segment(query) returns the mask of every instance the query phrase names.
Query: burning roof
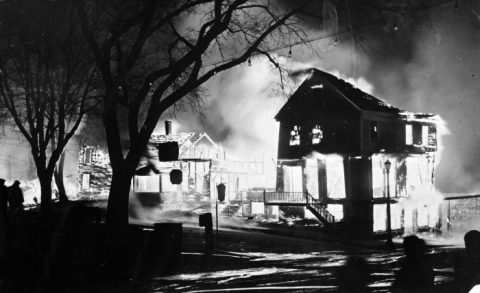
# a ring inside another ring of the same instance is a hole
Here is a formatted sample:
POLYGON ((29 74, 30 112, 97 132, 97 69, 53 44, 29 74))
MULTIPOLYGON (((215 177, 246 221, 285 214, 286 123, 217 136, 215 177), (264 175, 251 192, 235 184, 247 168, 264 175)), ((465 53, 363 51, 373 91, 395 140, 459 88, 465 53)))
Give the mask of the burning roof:
POLYGON ((306 103, 315 106, 317 103, 319 95, 325 88, 333 89, 333 92, 342 97, 352 106, 358 110, 362 110, 395 114, 398 114, 404 111, 389 104, 371 95, 366 93, 347 82, 333 75, 317 69, 312 68, 309 75, 280 111, 275 118, 278 120, 288 113, 302 113, 306 103))

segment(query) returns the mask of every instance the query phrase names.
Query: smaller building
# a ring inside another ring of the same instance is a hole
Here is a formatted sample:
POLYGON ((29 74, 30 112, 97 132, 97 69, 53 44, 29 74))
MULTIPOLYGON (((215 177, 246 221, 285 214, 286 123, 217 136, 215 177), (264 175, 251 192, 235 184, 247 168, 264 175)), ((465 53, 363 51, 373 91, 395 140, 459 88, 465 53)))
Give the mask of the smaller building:
POLYGON ((110 188, 112 173, 108 152, 103 148, 99 146, 93 146, 83 145, 80 149, 78 160, 78 183, 80 187, 78 196, 79 198, 106 199, 108 196, 110 188))
POLYGON ((132 183, 132 190, 130 199, 131 213, 131 218, 146 221, 156 218, 155 214, 167 211, 188 211, 198 209, 198 211, 210 211, 211 207, 215 205, 217 198, 217 185, 223 183, 226 187, 226 202, 233 201, 240 196, 241 192, 252 187, 264 177, 264 170, 263 161, 248 161, 236 160, 228 156, 222 145, 215 142, 205 133, 171 133, 171 123, 166 121, 166 134, 156 133, 152 135, 144 155, 141 159, 132 183), (181 170, 181 184, 171 184, 171 174, 173 170, 181 170))

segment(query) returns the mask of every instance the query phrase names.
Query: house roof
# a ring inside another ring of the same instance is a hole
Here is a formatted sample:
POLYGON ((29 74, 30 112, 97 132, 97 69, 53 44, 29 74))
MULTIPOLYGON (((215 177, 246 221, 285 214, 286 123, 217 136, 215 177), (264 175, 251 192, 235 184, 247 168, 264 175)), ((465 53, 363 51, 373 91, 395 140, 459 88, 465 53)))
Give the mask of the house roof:
POLYGON ((397 114, 403 111, 371 95, 366 93, 347 82, 333 75, 317 69, 311 68, 310 74, 290 98, 275 117, 277 120, 285 114, 294 112, 301 113, 303 112, 304 107, 317 104, 315 103, 311 103, 321 92, 324 86, 330 86, 342 97, 355 108, 358 110, 379 112, 397 114))
POLYGON ((167 135, 163 134, 153 133, 150 139, 150 143, 157 144, 159 144, 169 142, 177 142, 180 146, 184 145, 187 141, 192 140, 195 135, 197 135, 197 133, 191 132, 187 133, 185 133, 171 134, 167 135))
POLYGON ((170 142, 177 142, 179 149, 179 158, 185 153, 193 146, 198 142, 204 138, 210 142, 215 148, 219 147, 207 134, 203 132, 202 133, 191 132, 187 133, 182 133, 166 135, 164 134, 152 134, 149 142, 155 145, 170 142))

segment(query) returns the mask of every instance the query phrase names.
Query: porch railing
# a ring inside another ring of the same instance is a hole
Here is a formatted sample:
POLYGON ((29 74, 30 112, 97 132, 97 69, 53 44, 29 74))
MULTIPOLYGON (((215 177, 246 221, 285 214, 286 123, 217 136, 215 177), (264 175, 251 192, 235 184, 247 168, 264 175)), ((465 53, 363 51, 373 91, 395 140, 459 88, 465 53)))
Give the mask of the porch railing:
POLYGON ((295 206, 306 206, 319 220, 325 224, 335 224, 335 218, 327 209, 325 205, 316 199, 311 195, 307 192, 264 192, 264 201, 265 205, 272 205, 295 206))
POLYGON ((297 205, 306 205, 307 201, 305 196, 303 192, 265 192, 264 196, 264 200, 265 204, 270 205, 286 205, 290 204, 297 205))
POLYGON ((314 209, 324 220, 330 224, 334 224, 335 222, 335 217, 329 212, 325 206, 312 196, 310 194, 306 193, 307 207, 310 207, 314 209))

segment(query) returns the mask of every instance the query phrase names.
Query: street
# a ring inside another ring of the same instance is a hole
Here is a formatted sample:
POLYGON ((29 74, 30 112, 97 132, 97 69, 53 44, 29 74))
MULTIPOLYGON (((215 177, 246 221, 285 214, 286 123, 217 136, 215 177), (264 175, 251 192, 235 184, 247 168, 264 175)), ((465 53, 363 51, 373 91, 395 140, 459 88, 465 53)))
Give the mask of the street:
MULTIPOLYGON (((261 291, 310 292, 336 292, 347 282, 358 282, 358 276, 364 276, 367 292, 389 292, 391 284, 403 253, 400 247, 391 252, 328 241, 319 241, 268 234, 256 231, 234 230, 220 230, 218 248, 213 255, 205 255, 202 251, 203 230, 195 227, 184 227, 182 260, 175 274, 146 281, 142 285, 140 291, 145 292, 181 291, 186 292, 261 291), (344 265, 350 260, 361 260, 365 261, 366 267, 344 265)), ((441 249, 431 250, 430 254, 436 272, 435 283, 437 288, 444 286, 451 278, 452 269, 445 262, 441 249), (439 263, 439 258, 443 258, 443 263, 439 263)))

